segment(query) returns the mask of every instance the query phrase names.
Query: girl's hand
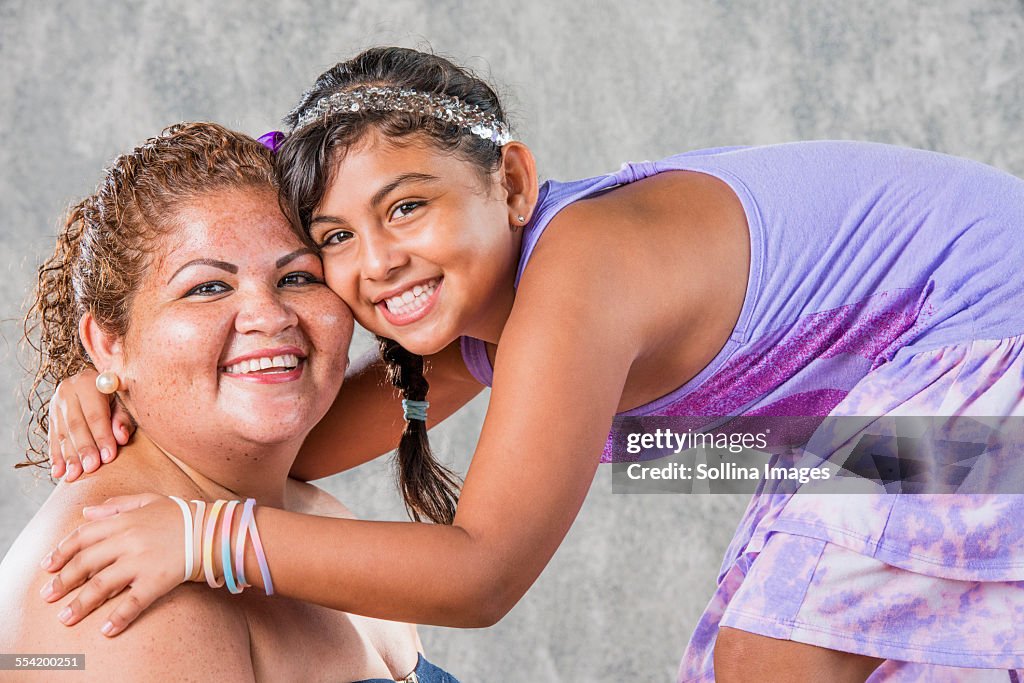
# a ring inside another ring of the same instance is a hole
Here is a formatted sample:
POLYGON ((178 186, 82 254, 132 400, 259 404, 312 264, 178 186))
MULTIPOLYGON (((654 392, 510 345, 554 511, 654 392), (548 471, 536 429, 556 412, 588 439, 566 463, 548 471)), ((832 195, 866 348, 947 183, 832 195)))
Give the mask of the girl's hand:
POLYGON ((50 402, 48 443, 51 462, 51 476, 58 479, 66 475, 66 481, 73 481, 84 472, 92 472, 115 459, 118 445, 126 445, 134 428, 130 417, 120 404, 96 389, 95 380, 98 373, 93 368, 86 368, 74 376, 59 383, 50 402))
POLYGON ((41 566, 51 572, 59 572, 41 592, 45 601, 54 602, 79 586, 83 587, 59 616, 65 625, 73 625, 110 599, 115 606, 100 632, 110 637, 119 634, 151 604, 183 581, 185 556, 181 510, 173 500, 155 493, 110 498, 103 505, 83 508, 83 514, 92 521, 75 528, 43 561, 41 566))

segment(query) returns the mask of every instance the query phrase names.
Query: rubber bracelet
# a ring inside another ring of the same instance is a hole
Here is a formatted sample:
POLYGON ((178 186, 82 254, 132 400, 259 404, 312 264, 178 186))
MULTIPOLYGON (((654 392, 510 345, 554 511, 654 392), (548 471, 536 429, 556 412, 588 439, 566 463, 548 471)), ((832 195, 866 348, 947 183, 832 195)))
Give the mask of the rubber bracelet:
POLYGON ((201 560, 202 556, 202 545, 206 506, 206 502, 201 500, 191 500, 196 506, 193 528, 194 528, 194 555, 197 561, 189 578, 190 581, 197 581, 203 578, 203 569, 201 560))
POLYGON ((193 521, 191 510, 187 503, 177 496, 169 496, 179 507, 182 511, 184 523, 185 555, 184 582, 189 581, 194 569, 193 521))
POLYGON ((259 535, 254 512, 250 520, 249 529, 258 565, 264 582, 264 586, 266 595, 272 595, 274 591, 269 568, 259 535))
POLYGON ((225 583, 230 593, 235 594, 240 594, 244 589, 236 584, 231 559, 231 539, 232 525, 234 510, 240 502, 236 500, 232 500, 226 504, 223 511, 222 532, 221 555, 225 583))
POLYGON ((249 533, 248 527, 253 518, 253 509, 255 502, 255 498, 248 498, 244 504, 240 519, 239 530, 235 548, 235 562, 234 566, 237 582, 240 587, 248 587, 252 585, 246 580, 244 572, 245 546, 249 533))
POLYGON ((213 504, 206 522, 203 544, 203 567, 207 583, 211 587, 217 588, 224 585, 224 581, 217 579, 214 572, 213 551, 213 545, 216 527, 216 522, 222 507, 228 501, 222 500, 217 500, 213 504))

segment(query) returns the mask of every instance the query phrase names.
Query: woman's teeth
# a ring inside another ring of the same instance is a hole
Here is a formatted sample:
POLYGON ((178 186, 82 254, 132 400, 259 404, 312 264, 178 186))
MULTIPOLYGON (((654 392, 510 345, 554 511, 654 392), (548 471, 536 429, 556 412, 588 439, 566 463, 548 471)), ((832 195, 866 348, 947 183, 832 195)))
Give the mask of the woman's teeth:
POLYGON ((299 360, 297 356, 290 354, 280 355, 280 356, 256 358, 241 361, 232 365, 225 367, 224 371, 229 374, 245 374, 267 370, 286 372, 291 370, 298 366, 299 360))
POLYGON ((423 285, 417 285, 397 296, 386 299, 385 302, 388 309, 391 313, 401 315, 408 314, 416 311, 423 307, 427 302, 439 283, 439 279, 434 279, 423 285))

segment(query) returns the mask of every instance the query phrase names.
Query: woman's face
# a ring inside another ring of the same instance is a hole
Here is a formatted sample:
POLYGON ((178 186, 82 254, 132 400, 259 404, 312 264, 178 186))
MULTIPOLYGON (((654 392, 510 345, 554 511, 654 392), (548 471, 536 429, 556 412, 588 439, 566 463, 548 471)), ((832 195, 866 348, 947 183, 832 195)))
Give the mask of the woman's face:
POLYGON ((331 184, 312 218, 310 232, 314 241, 320 246, 328 285, 351 307, 359 323, 372 332, 395 340, 410 351, 423 355, 435 353, 462 335, 496 340, 511 307, 519 234, 510 230, 505 190, 499 182, 482 178, 477 167, 416 137, 400 147, 372 134, 350 150, 335 168, 331 184))
POLYGON ((289 228, 272 189, 228 189, 203 196, 178 210, 174 227, 161 239, 163 247, 156 253, 133 301, 130 326, 123 342, 122 378, 130 410, 149 435, 172 434, 191 443, 209 443, 210 436, 269 444, 303 437, 331 406, 343 379, 353 326, 351 312, 324 284, 321 261, 289 228))

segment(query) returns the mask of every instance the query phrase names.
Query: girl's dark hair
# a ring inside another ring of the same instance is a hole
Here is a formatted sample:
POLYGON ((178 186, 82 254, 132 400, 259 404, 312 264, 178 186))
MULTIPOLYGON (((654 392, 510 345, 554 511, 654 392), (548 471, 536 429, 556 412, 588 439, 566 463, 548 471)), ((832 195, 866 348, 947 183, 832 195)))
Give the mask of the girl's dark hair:
MULTIPOLYGON (((427 114, 362 109, 358 111, 338 111, 291 132, 277 151, 274 159, 280 180, 282 201, 287 214, 307 231, 313 214, 331 183, 333 172, 340 160, 370 132, 378 132, 391 141, 399 142, 416 136, 476 166, 484 178, 499 169, 502 157, 501 148, 492 141, 479 138, 453 123, 441 121, 427 114)), ((469 71, 439 56, 399 47, 372 48, 322 73, 284 122, 294 129, 301 116, 325 96, 363 86, 390 86, 454 97, 505 122, 505 114, 494 90, 469 71)), ((398 449, 400 484, 412 519, 428 518, 437 523, 452 523, 459 488, 455 476, 432 458, 423 421, 413 420, 407 424, 398 449)), ((382 356, 388 366, 388 376, 406 399, 424 400, 427 391, 422 358, 407 351, 392 340, 378 337, 382 356)))
POLYGON ((181 123, 170 127, 133 150, 116 158, 93 194, 71 207, 59 232, 53 255, 39 267, 34 295, 24 321, 24 342, 35 352, 34 375, 28 393, 28 458, 15 467, 47 465, 48 404, 56 385, 91 364, 77 332, 80 319, 88 311, 106 332, 121 337, 127 333, 134 295, 165 232, 173 228, 177 208, 206 194, 231 187, 263 187, 273 191, 277 188, 270 151, 254 139, 212 123, 181 123))

